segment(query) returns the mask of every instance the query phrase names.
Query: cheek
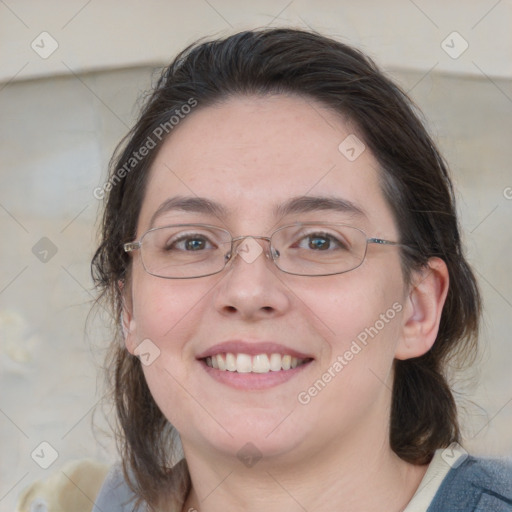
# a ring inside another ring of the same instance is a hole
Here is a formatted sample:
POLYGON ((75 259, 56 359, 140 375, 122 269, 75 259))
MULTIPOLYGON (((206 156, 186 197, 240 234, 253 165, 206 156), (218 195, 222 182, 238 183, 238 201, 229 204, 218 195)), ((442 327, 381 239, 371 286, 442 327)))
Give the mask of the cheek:
MULTIPOLYGON (((186 390, 190 387, 186 379, 186 374, 170 353, 164 351, 159 356, 151 365, 143 366, 143 370, 145 378, 153 399, 164 416, 171 424, 181 432, 185 431, 190 425, 191 418, 196 417, 202 413, 197 401, 191 398, 191 394, 186 390)), ((205 416, 202 421, 207 423, 209 418, 205 416)))
POLYGON ((204 282, 189 280, 171 281, 144 275, 134 276, 133 287, 133 310, 136 323, 136 337, 144 351, 148 354, 146 360, 141 356, 142 367, 147 384, 155 401, 168 420, 179 430, 187 427, 185 419, 198 414, 196 402, 190 399, 189 365, 185 364, 190 357, 191 348, 189 341, 196 338, 201 324, 200 320, 204 315, 204 309, 208 304, 208 294, 211 286, 205 286, 204 282))
POLYGON ((369 265, 326 282, 323 288, 323 300, 317 309, 319 318, 325 326, 323 330, 331 351, 331 363, 341 356, 349 361, 350 373, 355 372, 359 364, 376 364, 380 367, 389 367, 393 358, 396 344, 401 333, 404 290, 400 265, 389 266, 384 273, 381 269, 372 269, 369 265))
POLYGON ((350 273, 343 274, 325 282, 321 291, 322 299, 319 303, 320 309, 333 325, 344 330, 336 334, 349 333, 353 335, 376 322, 381 314, 385 313, 396 302, 402 303, 404 298, 402 277, 400 271, 394 268, 388 268, 385 272, 368 272, 365 268, 361 267, 350 273))
POLYGON ((190 280, 166 280, 147 275, 134 279, 133 294, 133 311, 137 329, 137 334, 139 339, 149 338, 164 349, 169 340, 173 338, 179 346, 179 340, 183 338, 184 333, 193 331, 197 326, 197 322, 193 321, 193 317, 204 308, 208 300, 209 288, 202 282, 190 280))
POLYGON ((324 338, 329 349, 316 375, 301 392, 297 400, 313 415, 321 415, 327 424, 338 424, 343 417, 346 424, 356 423, 373 409, 377 403, 384 404, 389 401, 392 387, 392 370, 396 345, 401 332, 403 303, 403 290, 400 272, 395 274, 391 271, 388 275, 374 276, 367 280, 362 276, 350 275, 341 276, 337 283, 332 282, 324 287, 322 305, 315 310, 319 318, 317 332, 323 324, 324 338))

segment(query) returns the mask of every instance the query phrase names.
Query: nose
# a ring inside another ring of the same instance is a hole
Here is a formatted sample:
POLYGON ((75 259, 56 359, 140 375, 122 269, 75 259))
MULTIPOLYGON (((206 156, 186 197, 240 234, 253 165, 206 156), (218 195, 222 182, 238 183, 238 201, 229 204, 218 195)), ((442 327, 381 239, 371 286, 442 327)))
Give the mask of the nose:
POLYGON ((219 313, 233 317, 238 317, 245 320, 255 320, 267 318, 284 314, 290 306, 290 300, 287 289, 279 275, 270 255, 268 244, 269 239, 264 237, 244 237, 237 240, 232 258, 224 272, 225 272, 215 291, 214 304, 219 313))

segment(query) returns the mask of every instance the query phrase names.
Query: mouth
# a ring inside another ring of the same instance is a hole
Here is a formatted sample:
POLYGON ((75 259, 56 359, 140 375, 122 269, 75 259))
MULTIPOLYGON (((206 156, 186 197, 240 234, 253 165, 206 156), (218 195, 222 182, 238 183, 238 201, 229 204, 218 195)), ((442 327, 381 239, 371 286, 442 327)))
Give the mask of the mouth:
POLYGON ((251 391, 263 390, 283 384, 298 376, 315 361, 311 354, 304 353, 281 344, 271 342, 236 340, 232 340, 214 345, 196 356, 202 367, 211 378, 220 383, 238 390, 251 391))
POLYGON ((253 355, 245 353, 236 353, 228 352, 226 353, 220 353, 200 359, 210 368, 224 372, 265 374, 272 372, 278 372, 291 370, 308 363, 313 359, 310 358, 302 358, 296 357, 290 354, 270 353, 271 354, 264 353, 253 355))

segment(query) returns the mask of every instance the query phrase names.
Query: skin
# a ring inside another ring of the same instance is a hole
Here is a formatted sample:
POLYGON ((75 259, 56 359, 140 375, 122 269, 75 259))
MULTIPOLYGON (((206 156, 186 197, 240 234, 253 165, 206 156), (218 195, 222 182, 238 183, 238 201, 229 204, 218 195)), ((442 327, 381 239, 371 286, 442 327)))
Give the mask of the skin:
MULTIPOLYGON (((448 286, 447 268, 441 260, 432 259, 428 267, 413 274, 411 283, 404 283, 397 247, 370 245, 364 263, 355 271, 330 277, 302 277, 281 273, 264 254, 249 264, 238 256, 221 274, 189 280, 160 279, 144 272, 138 251, 134 253, 130 283, 125 289, 124 319, 127 349, 133 354, 139 342, 149 338, 161 352, 144 371, 151 393, 166 417, 179 430, 192 480, 192 490, 182 510, 193 507, 202 512, 234 510, 305 510, 370 511, 403 509, 416 490, 427 467, 410 465, 396 456, 390 447, 388 426, 394 359, 415 357, 427 352, 434 342, 448 286), (195 357, 214 344, 230 339, 278 342, 313 356, 315 360, 289 381, 269 389, 253 391, 235 389, 212 379, 195 357), (345 353, 359 334, 378 320, 396 302, 402 309, 306 406, 297 401, 298 394, 307 389, 345 353), (246 468, 236 454, 249 441, 263 456, 256 464, 246 468)), ((325 220, 356 225, 369 236, 398 241, 399 235, 391 211, 379 187, 377 162, 368 148, 352 163, 337 149, 341 141, 356 131, 338 115, 307 99, 280 95, 269 97, 235 97, 211 107, 197 109, 176 127, 159 152, 154 163, 139 218, 137 239, 151 227, 190 222, 214 224, 229 230, 234 235, 266 235, 285 223, 325 220), (351 201, 366 213, 362 216, 337 211, 320 211, 276 217, 273 208, 294 196, 331 196, 351 201), (227 211, 221 217, 179 210, 168 211, 150 227, 150 219, 161 203, 174 195, 203 197, 221 204, 227 211)))

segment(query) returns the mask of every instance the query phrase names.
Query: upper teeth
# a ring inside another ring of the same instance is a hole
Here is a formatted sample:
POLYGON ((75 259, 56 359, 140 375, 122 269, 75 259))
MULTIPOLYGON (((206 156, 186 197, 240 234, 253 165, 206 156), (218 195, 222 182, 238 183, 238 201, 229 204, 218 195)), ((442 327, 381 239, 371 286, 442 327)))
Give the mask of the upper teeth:
POLYGON ((210 367, 224 371, 229 371, 241 373, 265 373, 272 371, 288 370, 297 367, 306 360, 293 357, 290 355, 282 355, 278 353, 269 354, 260 354, 253 356, 247 354, 241 353, 236 354, 232 353, 226 353, 224 354, 218 354, 205 358, 206 364, 210 367))

